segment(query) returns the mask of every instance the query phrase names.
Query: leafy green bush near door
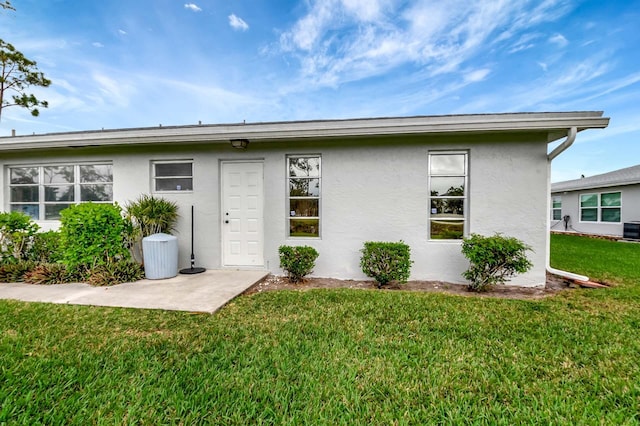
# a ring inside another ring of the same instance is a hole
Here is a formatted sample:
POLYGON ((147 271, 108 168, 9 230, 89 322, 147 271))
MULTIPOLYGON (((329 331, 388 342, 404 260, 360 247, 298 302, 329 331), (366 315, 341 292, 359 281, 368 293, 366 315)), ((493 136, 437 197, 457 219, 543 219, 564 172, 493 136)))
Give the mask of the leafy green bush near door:
POLYGON ((131 231, 131 223, 121 216, 121 208, 116 204, 98 204, 89 202, 71 206, 61 212, 61 238, 63 253, 63 262, 70 268, 101 265, 130 259, 130 255, 126 242, 126 237, 131 231))
POLYGON ((116 205, 85 203, 67 208, 61 212, 61 231, 36 232, 39 228, 30 217, 18 212, 0 213, 0 282, 24 282, 32 284, 58 284, 72 282, 87 282, 93 285, 109 285, 140 280, 145 277, 142 265, 130 259, 127 236, 131 234, 132 225, 128 219, 123 218, 120 207, 116 205))
POLYGON ((286 246, 284 245, 279 247, 280 266, 287 274, 289 281, 294 283, 299 282, 307 275, 311 273, 315 265, 315 261, 319 255, 317 251, 313 247, 307 246, 286 246))

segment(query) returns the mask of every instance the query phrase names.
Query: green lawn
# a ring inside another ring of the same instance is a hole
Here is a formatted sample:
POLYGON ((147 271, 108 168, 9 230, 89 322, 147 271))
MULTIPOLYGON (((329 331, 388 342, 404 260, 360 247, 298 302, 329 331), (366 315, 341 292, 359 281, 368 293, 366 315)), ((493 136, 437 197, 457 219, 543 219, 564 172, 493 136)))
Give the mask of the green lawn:
POLYGON ((640 270, 640 245, 553 235, 553 266, 617 282, 614 288, 602 290, 575 290, 541 301, 518 301, 403 292, 348 290, 261 293, 237 299, 214 316, 182 313, 0 301, 0 424, 452 424, 640 424, 640 270))

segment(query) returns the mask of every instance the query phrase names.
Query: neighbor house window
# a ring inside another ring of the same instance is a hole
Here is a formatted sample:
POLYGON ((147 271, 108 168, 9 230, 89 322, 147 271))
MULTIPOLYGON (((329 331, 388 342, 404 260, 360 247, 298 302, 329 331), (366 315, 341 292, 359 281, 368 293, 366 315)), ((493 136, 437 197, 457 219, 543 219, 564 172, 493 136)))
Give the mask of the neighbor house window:
POLYGON ((464 235, 466 219, 466 207, 468 196, 467 186, 468 177, 467 152, 435 152, 429 154, 429 233, 430 239, 443 240, 455 240, 462 239, 464 235))
POLYGON ((552 198, 552 220, 561 220, 562 218, 562 200, 560 196, 555 196, 553 197, 552 198))
POLYGON ((89 201, 104 203, 111 203, 113 199, 113 177, 111 164, 63 164, 61 165, 47 165, 9 168, 10 192, 10 210, 23 212, 35 220, 59 220, 60 212, 71 205, 89 201))
POLYGON ((287 161, 287 174, 288 213, 289 237, 320 237, 320 210, 321 188, 321 156, 288 156, 287 161))
POLYGON ((184 191, 193 191, 193 165, 192 161, 173 161, 171 162, 155 162, 152 164, 153 182, 153 187, 155 192, 184 191))
POLYGON ((612 193, 589 194, 580 194, 580 220, 584 222, 602 222, 619 223, 621 220, 621 192, 610 192, 612 193))

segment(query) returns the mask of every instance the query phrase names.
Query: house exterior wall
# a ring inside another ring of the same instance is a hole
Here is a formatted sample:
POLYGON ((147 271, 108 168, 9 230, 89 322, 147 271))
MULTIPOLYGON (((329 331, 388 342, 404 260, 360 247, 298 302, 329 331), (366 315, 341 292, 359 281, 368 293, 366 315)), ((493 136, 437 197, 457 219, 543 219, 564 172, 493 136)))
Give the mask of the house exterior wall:
MULTIPOLYGON (((583 189, 576 191, 565 191, 552 193, 552 196, 560 196, 562 201, 562 216, 570 215, 569 230, 582 233, 601 235, 616 236, 623 237, 624 222, 640 221, 640 184, 633 185, 617 186, 601 188, 587 189, 583 189), (609 193, 612 192, 621 192, 621 219, 620 223, 595 222, 584 222, 580 220, 580 195, 585 194, 590 194, 609 193)), ((563 220, 558 221, 551 220, 551 230, 562 231, 566 230, 565 229, 563 220)))
MULTIPOLYGON (((37 151, 5 153, 1 160, 2 208, 9 210, 8 167, 14 165, 43 164, 88 161, 112 161, 114 200, 123 205, 143 194, 152 193, 151 161, 168 160, 193 160, 194 191, 156 194, 179 204, 181 216, 176 233, 179 239, 179 264, 181 268, 189 265, 190 243, 190 206, 195 205, 195 251, 198 265, 213 268, 222 268, 220 169, 221 161, 261 161, 264 165, 264 237, 265 269, 280 274, 277 249, 281 244, 314 246, 320 254, 313 275, 349 279, 364 278, 359 266, 360 251, 365 241, 405 241, 411 248, 412 261, 411 279, 464 282, 461 273, 469 266, 461 253, 461 241, 429 241, 428 236, 428 154, 433 151, 464 151, 468 153, 469 170, 467 220, 467 232, 490 235, 496 232, 519 238, 534 249, 529 254, 534 266, 529 273, 516 277, 511 284, 525 286, 544 286, 547 237, 548 170, 546 134, 513 133, 442 136, 422 136, 382 137, 370 139, 253 143, 244 151, 231 148, 228 144, 194 144, 63 149, 45 154, 37 151), (287 238, 287 155, 318 154, 322 157, 321 238, 287 238)), ((45 229, 57 226, 57 222, 41 223, 45 229)))

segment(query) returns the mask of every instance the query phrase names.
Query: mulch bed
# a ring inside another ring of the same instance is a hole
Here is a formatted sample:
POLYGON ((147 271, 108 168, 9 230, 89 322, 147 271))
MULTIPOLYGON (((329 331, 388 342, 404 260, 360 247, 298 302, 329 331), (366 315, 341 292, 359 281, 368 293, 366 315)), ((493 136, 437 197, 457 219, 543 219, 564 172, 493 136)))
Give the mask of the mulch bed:
MULTIPOLYGON (((544 298, 564 290, 577 287, 567 279, 551 274, 547 274, 547 281, 545 287, 529 288, 510 285, 496 286, 486 291, 479 293, 469 291, 465 285, 436 281, 410 281, 404 284, 391 283, 379 291, 396 291, 400 290, 409 291, 434 292, 480 297, 533 300, 544 298)), ((270 275, 268 277, 245 292, 245 294, 253 294, 266 291, 289 290, 303 291, 313 289, 332 289, 343 288, 373 290, 377 290, 376 281, 344 280, 329 278, 306 278, 300 283, 290 283, 286 277, 270 275)))

